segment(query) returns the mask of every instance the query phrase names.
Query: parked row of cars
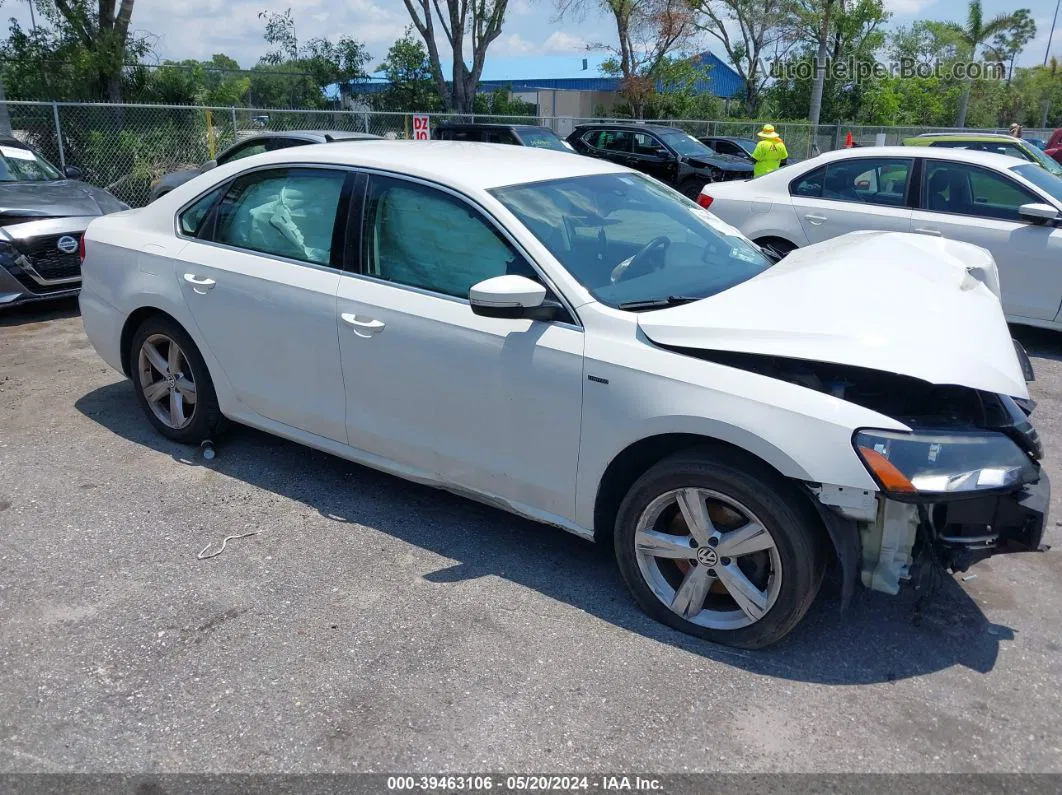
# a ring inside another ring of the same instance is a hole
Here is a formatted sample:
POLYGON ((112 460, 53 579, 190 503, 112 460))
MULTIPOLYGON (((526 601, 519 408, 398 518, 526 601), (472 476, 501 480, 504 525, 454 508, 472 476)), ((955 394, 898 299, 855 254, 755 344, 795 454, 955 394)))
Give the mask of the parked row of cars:
MULTIPOLYGON (((1010 236, 1035 246, 1058 225, 1057 178, 1035 165, 991 153, 899 148, 831 153, 754 181, 715 181, 698 194, 704 208, 613 156, 579 157, 562 148, 452 142, 336 141, 229 159, 174 188, 143 209, 95 219, 84 234, 81 308, 86 334, 103 359, 130 379, 147 421, 173 441, 198 445, 230 419, 423 484, 430 484, 611 546, 632 596, 650 615, 684 632, 739 647, 765 647, 791 632, 812 604, 829 566, 837 570, 844 602, 860 587, 895 594, 921 564, 961 570, 990 555, 1040 548, 1051 494, 1026 384, 1032 367, 1009 333, 1000 302, 1000 273, 986 249, 933 234, 908 234, 915 212, 957 217, 972 207, 1021 226, 1010 236), (805 229, 840 227, 843 212, 899 217, 896 231, 862 231, 814 240, 805 229), (739 228, 775 217, 796 248, 778 261, 739 228), (986 173, 1054 202, 1055 216, 1024 206, 1012 222, 1002 187, 987 189, 986 173)), ((656 130, 612 138, 621 128, 599 124, 573 131, 574 142, 620 157, 670 159, 650 150, 656 130)), ((679 176, 706 163, 690 144, 659 132, 679 176)))

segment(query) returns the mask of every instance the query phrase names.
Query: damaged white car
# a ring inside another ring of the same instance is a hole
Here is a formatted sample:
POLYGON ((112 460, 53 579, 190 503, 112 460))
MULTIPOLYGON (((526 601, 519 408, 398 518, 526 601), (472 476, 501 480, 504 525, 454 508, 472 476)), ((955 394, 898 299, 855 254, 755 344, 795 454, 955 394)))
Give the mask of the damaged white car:
POLYGON ((742 647, 764 647, 792 631, 813 602, 830 562, 839 564, 847 596, 859 585, 895 594, 918 562, 961 569, 990 554, 1040 548, 1049 496, 1020 351, 1012 342, 1000 307, 997 271, 989 253, 971 245, 895 233, 858 233, 799 250, 775 266, 737 231, 658 182, 608 162, 531 149, 442 142, 367 142, 303 147, 240 160, 200 176, 141 210, 98 218, 85 233, 81 306, 87 335, 105 360, 130 378, 149 422, 169 438, 192 444, 213 437, 225 417, 415 481, 456 492, 614 546, 620 570, 641 607, 683 632, 742 647))

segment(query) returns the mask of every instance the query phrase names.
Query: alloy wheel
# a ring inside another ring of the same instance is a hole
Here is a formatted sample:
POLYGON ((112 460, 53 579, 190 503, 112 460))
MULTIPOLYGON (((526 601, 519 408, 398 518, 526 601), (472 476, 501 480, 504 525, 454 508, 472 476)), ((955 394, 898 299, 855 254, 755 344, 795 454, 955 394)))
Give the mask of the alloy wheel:
POLYGON ((652 501, 639 518, 634 538, 637 563, 644 580, 656 598, 681 618, 708 629, 737 630, 757 622, 769 612, 778 597, 782 579, 781 559, 774 539, 766 527, 747 506, 724 494, 704 488, 685 488, 666 492, 652 501))
POLYGON ((146 402, 157 419, 167 427, 177 430, 187 427, 194 419, 196 407, 196 385, 188 360, 178 344, 165 334, 154 334, 145 339, 139 351, 138 362, 139 384, 146 402))

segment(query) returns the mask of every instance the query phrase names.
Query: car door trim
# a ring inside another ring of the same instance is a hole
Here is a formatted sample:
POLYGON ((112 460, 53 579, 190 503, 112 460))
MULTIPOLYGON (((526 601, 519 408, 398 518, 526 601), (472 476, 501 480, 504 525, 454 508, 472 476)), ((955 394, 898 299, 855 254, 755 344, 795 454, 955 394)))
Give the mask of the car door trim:
POLYGON ((350 271, 345 271, 345 275, 358 277, 427 295, 449 299, 470 305, 469 299, 396 282, 367 274, 362 259, 361 237, 363 228, 365 203, 364 197, 369 183, 368 177, 375 175, 422 185, 442 192, 469 206, 482 215, 496 232, 501 235, 532 268, 546 287, 557 297, 574 322, 548 321, 555 325, 583 330, 583 325, 569 300, 537 262, 494 215, 474 199, 446 185, 427 179, 378 168, 358 167, 357 171, 365 176, 360 194, 357 223, 353 227, 352 233, 347 235, 348 241, 353 241, 355 268, 350 271))

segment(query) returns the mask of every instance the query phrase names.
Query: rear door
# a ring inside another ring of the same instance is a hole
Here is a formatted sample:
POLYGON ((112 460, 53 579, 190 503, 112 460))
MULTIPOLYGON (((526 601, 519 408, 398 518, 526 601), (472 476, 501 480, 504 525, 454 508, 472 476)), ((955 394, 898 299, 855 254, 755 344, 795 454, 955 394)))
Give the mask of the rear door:
MULTIPOLYGON (((252 413, 336 441, 346 441, 344 387, 340 368, 335 308, 341 261, 341 247, 333 246, 338 216, 344 218, 352 173, 338 168, 299 167, 257 169, 233 179, 199 235, 184 248, 176 275, 192 317, 242 404, 252 413)), ((200 208, 193 204, 186 213, 193 216, 200 208)))
POLYGON ((790 185, 791 200, 803 230, 811 243, 817 243, 849 232, 862 230, 910 232, 912 210, 907 204, 914 164, 914 158, 882 157, 860 157, 834 161, 805 175, 790 185))
POLYGON ((604 159, 629 167, 633 166, 632 150, 634 137, 632 131, 621 129, 594 129, 586 133, 581 139, 586 148, 585 154, 604 159))
POLYGON ((999 270, 1004 310, 1009 317, 1051 320, 1058 314, 1062 297, 1062 229, 1048 224, 1039 225, 1023 220, 1017 211, 1021 205, 1046 200, 1003 173, 969 163, 927 159, 925 163, 921 204, 913 213, 913 231, 973 243, 989 250, 993 255, 999 270))

